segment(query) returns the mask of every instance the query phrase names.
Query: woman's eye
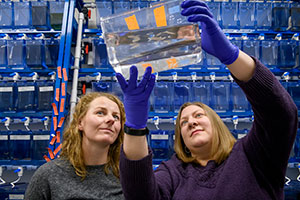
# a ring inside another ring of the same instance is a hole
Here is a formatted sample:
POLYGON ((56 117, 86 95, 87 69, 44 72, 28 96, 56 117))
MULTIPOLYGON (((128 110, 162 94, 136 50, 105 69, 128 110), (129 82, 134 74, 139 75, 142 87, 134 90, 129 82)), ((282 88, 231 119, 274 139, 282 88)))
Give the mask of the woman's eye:
POLYGON ((102 115, 103 115, 103 112, 102 111, 98 111, 97 114, 102 115))
POLYGON ((196 114, 196 118, 197 116, 198 118, 202 116, 202 115, 203 114, 200 113, 196 114))
POLYGON ((117 115, 114 115, 114 117, 117 121, 118 120, 121 118, 117 115))
POLYGON ((183 125, 187 124, 187 121, 182 121, 181 124, 181 126, 185 126, 183 125))

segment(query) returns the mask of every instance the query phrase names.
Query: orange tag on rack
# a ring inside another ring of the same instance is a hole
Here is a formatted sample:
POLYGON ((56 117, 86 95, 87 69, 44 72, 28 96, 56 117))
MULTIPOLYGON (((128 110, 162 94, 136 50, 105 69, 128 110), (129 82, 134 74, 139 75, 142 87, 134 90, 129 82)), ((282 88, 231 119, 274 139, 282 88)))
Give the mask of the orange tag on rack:
POLYGON ((43 156, 46 161, 47 162, 52 161, 48 158, 49 157, 45 155, 43 156))
POLYGON ((53 123, 54 131, 58 130, 57 129, 57 117, 55 115, 53 118, 53 123))
POLYGON ((143 66, 144 70, 146 70, 146 68, 150 66, 151 67, 152 67, 152 72, 153 74, 154 70, 152 66, 150 63, 144 63, 143 65, 142 63, 142 68, 143 66))
POLYGON ((49 148, 48 147, 48 152, 50 156, 51 159, 54 159, 54 155, 51 149, 49 148))
POLYGON ((178 67, 178 64, 176 59, 174 58, 169 58, 171 59, 167 59, 166 61, 168 65, 168 68, 171 69, 178 67))
POLYGON ((165 7, 163 6, 156 8, 153 10, 154 14, 157 27, 160 27, 167 26, 166 16, 165 11, 165 7))
POLYGON ((57 131, 56 134, 56 139, 57 143, 60 143, 60 131, 57 131))
POLYGON ((58 88, 56 88, 56 91, 55 94, 56 92, 55 96, 55 100, 58 102, 59 101, 59 97, 60 93, 59 95, 60 89, 58 88))
POLYGON ((60 151, 62 144, 61 144, 54 150, 53 154, 54 152, 54 156, 55 155, 60 151))
POLYGON ((50 145, 53 145, 56 139, 56 136, 52 137, 51 142, 50 140, 50 145))
POLYGON ((52 104, 54 115, 58 115, 58 112, 57 107, 55 103, 52 103, 52 104))
POLYGON ((63 116, 60 120, 59 125, 58 123, 58 127, 61 127, 63 123, 65 118, 63 116))
POLYGON ((60 108, 60 112, 63 112, 64 110, 65 98, 63 98, 61 99, 60 108))
POLYGON ((132 15, 132 16, 125 18, 126 23, 129 30, 135 30, 140 29, 135 15, 132 15))
POLYGON ((63 82, 61 86, 62 88, 61 87, 62 96, 65 96, 66 94, 66 90, 65 92, 66 86, 65 88, 65 83, 63 82))
POLYGON ((68 81, 68 76, 67 75, 66 68, 63 68, 63 73, 64 81, 68 81))
POLYGON ((58 66, 57 68, 57 72, 58 78, 62 79, 60 78, 62 78, 61 67, 62 66, 58 66))

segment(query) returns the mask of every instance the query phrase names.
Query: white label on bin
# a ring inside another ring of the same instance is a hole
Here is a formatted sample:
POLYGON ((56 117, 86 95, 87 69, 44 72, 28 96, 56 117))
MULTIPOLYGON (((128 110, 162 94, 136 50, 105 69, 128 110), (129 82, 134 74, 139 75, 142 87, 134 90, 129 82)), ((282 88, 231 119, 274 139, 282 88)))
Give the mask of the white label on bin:
POLYGON ((0 135, 0 140, 8 140, 8 135, 0 135))
POLYGON ((24 199, 24 195, 22 194, 9 194, 9 200, 23 200, 24 199))
POLYGON ((34 86, 26 86, 22 87, 18 87, 18 92, 23 92, 32 91, 36 90, 34 88, 34 86))
POLYGON ((168 140, 168 135, 159 135, 153 134, 152 136, 151 134, 151 139, 156 140, 168 140))
POLYGON ((44 92, 53 91, 53 86, 48 86, 46 87, 40 87, 39 90, 40 92, 44 92))
POLYGON ((13 91, 13 87, 0 87, 0 92, 12 92, 13 91))
POLYGON ((10 140, 30 140, 30 135, 10 135, 10 140))
POLYGON ((34 135, 33 138, 33 140, 49 140, 50 139, 50 135, 34 135))
POLYGON ((240 139, 246 136, 248 134, 238 134, 238 139, 240 139))

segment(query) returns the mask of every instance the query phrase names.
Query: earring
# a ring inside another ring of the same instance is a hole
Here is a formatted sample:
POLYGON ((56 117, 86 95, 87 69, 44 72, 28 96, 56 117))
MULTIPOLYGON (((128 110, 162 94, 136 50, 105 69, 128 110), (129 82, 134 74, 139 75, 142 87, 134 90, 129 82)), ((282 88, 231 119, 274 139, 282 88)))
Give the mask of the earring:
POLYGON ((185 146, 184 149, 185 153, 189 155, 191 153, 189 149, 185 146))

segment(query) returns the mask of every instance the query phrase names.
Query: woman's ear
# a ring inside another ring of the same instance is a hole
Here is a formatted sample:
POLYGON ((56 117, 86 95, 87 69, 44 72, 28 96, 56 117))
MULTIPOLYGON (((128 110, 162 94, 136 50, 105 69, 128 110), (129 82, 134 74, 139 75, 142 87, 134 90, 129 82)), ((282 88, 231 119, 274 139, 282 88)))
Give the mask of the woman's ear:
POLYGON ((79 120, 78 127, 79 130, 82 131, 83 131, 83 127, 82 120, 79 120))

